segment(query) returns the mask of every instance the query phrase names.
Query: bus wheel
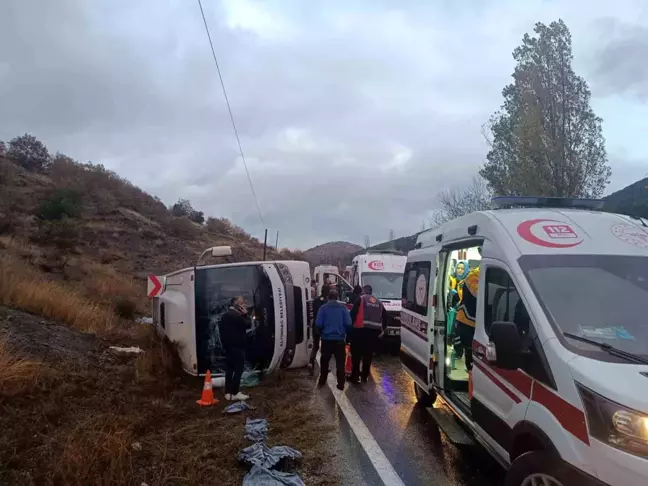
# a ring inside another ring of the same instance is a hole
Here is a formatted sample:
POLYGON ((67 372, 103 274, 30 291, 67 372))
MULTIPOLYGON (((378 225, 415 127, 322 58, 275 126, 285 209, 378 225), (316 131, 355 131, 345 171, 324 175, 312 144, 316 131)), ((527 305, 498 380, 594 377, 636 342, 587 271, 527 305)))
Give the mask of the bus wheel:
POLYGON ((552 455, 544 451, 533 451, 521 455, 513 461, 511 467, 507 473, 505 481, 505 486, 535 486, 536 484, 550 486, 566 486, 569 484, 581 484, 580 478, 576 478, 570 477, 570 473, 563 462, 552 455))
POLYGON ((415 396, 416 396, 418 405, 424 407, 429 407, 433 405, 436 400, 437 396, 435 389, 428 392, 424 390, 415 382, 414 385, 415 396))

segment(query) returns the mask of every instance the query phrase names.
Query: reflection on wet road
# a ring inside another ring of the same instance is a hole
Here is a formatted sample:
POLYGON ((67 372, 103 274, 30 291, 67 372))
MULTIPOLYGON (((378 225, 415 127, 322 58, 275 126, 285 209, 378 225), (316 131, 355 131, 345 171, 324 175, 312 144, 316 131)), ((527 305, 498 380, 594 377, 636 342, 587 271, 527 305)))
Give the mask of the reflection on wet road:
MULTIPOLYGON (((348 385, 344 393, 405 485, 460 485, 481 486, 502 484, 504 472, 496 462, 480 447, 475 447, 459 449, 449 442, 426 411, 416 407, 412 381, 402 369, 398 357, 382 356, 376 359, 369 382, 361 385, 348 385)), ((381 484, 372 465, 345 420, 330 392, 322 394, 335 421, 339 424, 345 464, 341 472, 344 485, 381 484)))

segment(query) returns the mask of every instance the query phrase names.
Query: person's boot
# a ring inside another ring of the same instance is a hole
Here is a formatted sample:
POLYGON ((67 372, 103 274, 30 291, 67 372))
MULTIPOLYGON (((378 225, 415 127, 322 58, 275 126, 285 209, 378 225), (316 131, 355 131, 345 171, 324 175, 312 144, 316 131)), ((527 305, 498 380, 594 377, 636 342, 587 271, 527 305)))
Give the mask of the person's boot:
POLYGON ((345 390, 344 389, 344 383, 340 384, 339 382, 337 385, 337 389, 341 391, 345 390))
POLYGON ((308 370, 309 374, 311 377, 314 376, 315 367, 314 364, 314 360, 310 360, 308 364, 308 370))

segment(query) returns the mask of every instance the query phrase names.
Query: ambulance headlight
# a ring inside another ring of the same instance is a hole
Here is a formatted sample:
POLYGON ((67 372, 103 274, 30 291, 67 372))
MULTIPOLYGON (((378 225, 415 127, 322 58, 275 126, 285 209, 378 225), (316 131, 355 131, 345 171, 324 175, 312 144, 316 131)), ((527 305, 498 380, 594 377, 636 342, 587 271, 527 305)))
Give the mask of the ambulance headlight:
POLYGON ((611 446, 635 455, 648 458, 648 416, 640 412, 635 411, 608 399, 579 384, 577 386, 582 399, 591 436, 611 446))

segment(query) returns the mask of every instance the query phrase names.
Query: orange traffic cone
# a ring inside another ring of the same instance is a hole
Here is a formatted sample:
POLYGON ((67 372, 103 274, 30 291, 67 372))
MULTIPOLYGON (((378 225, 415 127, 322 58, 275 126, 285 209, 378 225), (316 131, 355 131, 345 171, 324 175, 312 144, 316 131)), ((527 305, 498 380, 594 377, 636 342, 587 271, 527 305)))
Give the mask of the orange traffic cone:
POLYGON ((347 376, 351 375, 352 371, 352 360, 350 351, 350 347, 348 344, 346 347, 345 373, 347 376))
POLYGON ((201 406, 208 406, 220 403, 218 400, 214 398, 211 379, 211 371, 207 370, 203 389, 201 399, 195 402, 201 406))

